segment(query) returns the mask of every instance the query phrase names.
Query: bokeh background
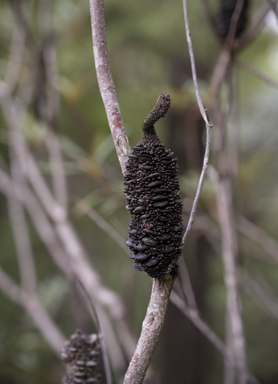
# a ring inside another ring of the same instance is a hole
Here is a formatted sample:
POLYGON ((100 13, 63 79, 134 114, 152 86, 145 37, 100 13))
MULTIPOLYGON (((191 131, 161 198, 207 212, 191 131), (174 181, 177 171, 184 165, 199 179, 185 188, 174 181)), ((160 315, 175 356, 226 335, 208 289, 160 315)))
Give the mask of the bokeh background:
MULTIPOLYGON (((92 46, 89 2, 84 0, 1 1, 0 6, 0 63, 2 111, 0 117, 0 168, 11 174, 13 150, 7 112, 11 104, 5 104, 5 82, 12 84, 10 98, 24 102, 22 115, 16 107, 15 115, 26 144, 47 184, 52 191, 51 142, 48 136, 58 138, 66 177, 68 218, 88 256, 91 266, 101 278, 102 285, 117 294, 125 310, 125 322, 136 340, 139 336, 151 289, 151 279, 143 273, 135 272, 131 261, 119 243, 127 238, 128 213, 125 209, 121 174, 96 78, 92 46), (114 228, 120 238, 118 243, 111 237, 110 227, 99 228, 101 220, 114 228), (13 63, 19 63, 15 78, 7 76, 7 71, 13 63)), ((238 237, 239 287, 249 370, 264 384, 276 384, 278 380, 278 285, 277 281, 278 263, 278 150, 278 86, 278 20, 271 10, 265 19, 262 29, 250 43, 236 55, 233 71, 233 98, 235 107, 229 116, 227 126, 230 138, 234 129, 238 132, 237 170, 233 187, 235 225, 238 237), (267 83, 251 71, 253 67, 272 79, 267 83)), ((196 102, 185 35, 182 2, 177 0, 163 0, 119 1, 105 0, 106 25, 110 65, 126 130, 131 145, 135 145, 141 137, 141 124, 162 91, 171 94, 172 105, 167 117, 157 124, 157 130, 162 141, 175 152, 179 160, 181 193, 184 197, 184 220, 186 224, 197 186, 204 150, 204 127, 196 102)), ((58 384, 65 370, 55 351, 22 305, 11 298, 3 288, 6 283, 0 274, 0 382, 4 384, 58 384)), ((206 180, 201 196, 195 222, 183 253, 187 266, 201 317, 221 339, 225 340, 225 317, 226 295, 220 246, 221 242, 213 184, 206 180)), ((223 356, 180 310, 170 302, 164 327, 152 362, 153 383, 219 384, 223 382, 223 356)), ((36 224, 23 205, 25 222, 19 222, 18 230, 28 234, 36 273, 36 296, 66 339, 79 327, 89 333, 98 332, 74 280, 64 274, 53 261, 53 256, 42 240, 36 224)), ((209 106, 209 90, 212 74, 223 46, 208 22, 201 1, 189 1, 188 8, 199 84, 204 103, 209 106)), ((12 205, 2 189, 0 196, 0 266, 19 288, 23 285, 15 236, 12 205)), ((108 342, 113 381, 120 384, 129 359, 120 337, 114 329, 118 346, 108 342), (115 357, 120 350, 122 359, 115 357)), ((268 1, 254 0, 250 2, 249 26, 268 1)), ((219 146, 218 137, 212 129, 211 163, 215 165, 219 146)), ((218 1, 210 1, 212 13, 217 16, 218 1)), ((116 319, 108 315, 113 328, 116 319)), ((58 230, 52 220, 53 231, 58 230)))

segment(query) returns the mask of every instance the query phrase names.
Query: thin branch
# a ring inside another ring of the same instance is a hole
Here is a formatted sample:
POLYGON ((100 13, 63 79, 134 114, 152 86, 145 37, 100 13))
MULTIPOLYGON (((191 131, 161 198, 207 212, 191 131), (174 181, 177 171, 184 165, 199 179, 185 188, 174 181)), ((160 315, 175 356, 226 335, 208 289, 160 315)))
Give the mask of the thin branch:
POLYGON ((66 276, 71 277, 72 275, 71 269, 66 256, 65 252, 57 239, 57 237, 45 213, 41 207, 36 197, 28 187, 22 185, 20 187, 14 185, 12 181, 6 173, 0 168, 0 191, 8 198, 20 199, 21 202, 25 207, 40 237, 56 264, 63 272, 66 276))
POLYGON ((141 334, 135 351, 125 376, 124 384, 137 384, 142 383, 151 359, 154 349, 156 345, 163 325, 172 287, 175 277, 167 274, 163 279, 153 279, 153 284, 151 296, 147 311, 146 316, 143 322, 141 334))
MULTIPOLYGON (((41 0, 38 9, 38 23, 42 37, 41 50, 41 57, 44 63, 44 75, 45 79, 42 85, 45 89, 41 90, 46 94, 46 112, 43 117, 47 128, 47 133, 45 141, 46 147, 48 152, 51 169, 53 190, 57 201, 66 211, 67 207, 67 188, 62 155, 59 140, 57 135, 55 132, 54 121, 60 106, 60 97, 55 87, 59 82, 59 76, 56 51, 52 34, 52 19, 51 17, 52 1, 48 0, 41 0)), ((41 65, 40 60, 37 65, 41 65)))
MULTIPOLYGON (((135 341, 126 323, 124 306, 116 294, 103 286, 98 274, 92 269, 87 256, 82 248, 76 235, 69 223, 62 225, 60 222, 54 231, 45 213, 40 206, 36 198, 29 189, 21 190, 20 197, 22 202, 25 206, 41 238, 53 259, 58 266, 69 279, 75 278, 83 284, 90 297, 91 302, 102 307, 107 307, 112 318, 113 318, 116 330, 117 338, 128 357, 132 356, 135 346, 135 341), (63 247, 57 238, 57 233, 62 241, 63 247)), ((12 183, 8 176, 4 171, 0 169, 0 189, 3 194, 13 196, 14 190, 12 183)), ((106 334, 107 325, 112 330, 110 323, 111 319, 107 319, 105 329, 106 334)), ((109 338, 109 343, 116 339, 114 336, 109 338)))
POLYGON ((238 230, 245 236, 250 239, 261 247, 266 253, 270 255, 272 259, 278 262, 278 242, 262 229, 254 224, 244 217, 240 216, 237 221, 238 230))
POLYGON ((96 327, 97 325, 98 334, 102 352, 103 362, 106 378, 106 384, 112 384, 111 371, 110 373, 109 360, 107 350, 104 333, 102 328, 103 328, 98 315, 98 312, 93 302, 91 301, 90 296, 81 281, 79 281, 78 288, 82 287, 81 288, 81 292, 84 296, 85 301, 87 305, 87 308, 92 317, 95 321, 96 327))
POLYGON ((2 97, 8 94, 11 94, 17 83, 19 76, 24 54, 25 44, 25 32, 20 26, 16 25, 13 34, 11 43, 10 52, 8 63, 4 80, 4 87, 0 91, 2 97))
POLYGON ((74 209, 81 212, 89 217, 93 220, 95 224, 110 236, 125 252, 128 256, 131 253, 126 245, 126 242, 124 238, 120 235, 118 231, 115 230, 113 226, 108 223, 101 215, 99 215, 97 211, 92 208, 87 204, 85 200, 82 200, 78 201, 74 209))
POLYGON ((254 279, 249 275, 247 271, 242 269, 240 275, 240 281, 242 285, 246 291, 263 310, 277 320, 278 320, 278 301, 276 297, 270 297, 263 287, 254 279))
MULTIPOLYGON (((230 360, 230 363, 234 366, 236 366, 236 362, 233 359, 223 342, 205 322, 206 321, 202 320, 197 310, 188 308, 183 299, 173 290, 171 293, 170 300, 192 323, 196 327, 226 358, 230 360)), ((259 381, 246 369, 245 373, 248 377, 248 382, 252 384, 259 384, 259 381)))
POLYGON ((16 142, 14 142, 15 137, 9 130, 10 142, 10 146, 9 150, 11 175, 15 192, 14 194, 7 194, 7 198, 8 204, 10 221, 13 233, 21 279, 21 283, 24 289, 31 292, 35 292, 36 286, 36 274, 32 249, 27 223, 26 221, 24 209, 19 197, 20 191, 25 182, 23 174, 16 153, 16 142))
POLYGON ((64 337, 42 305, 38 299, 35 294, 29 293, 22 288, 16 285, 10 277, 0 268, 0 287, 1 291, 13 301, 21 305, 29 315, 32 319, 34 323, 41 333, 47 342, 52 348, 55 353, 59 356, 60 349, 62 346, 64 341, 64 337))
POLYGON ((268 85, 276 89, 278 89, 278 81, 268 76, 263 72, 259 70, 250 64, 246 62, 241 60, 237 60, 236 63, 237 64, 239 68, 243 69, 248 72, 249 72, 260 79, 268 85))
POLYGON ((183 257, 182 257, 179 262, 179 267, 180 269, 179 274, 179 278, 181 283, 181 287, 186 298, 187 303, 189 308, 192 309, 197 309, 197 306, 194 292, 192 286, 187 266, 183 257))
POLYGON ((188 17, 187 4, 186 0, 183 0, 183 4, 185 24, 186 35, 189 53, 192 73, 193 82, 197 101, 199 109, 205 123, 206 127, 206 143, 205 152, 202 169, 196 193, 193 203, 192 208, 186 230, 183 237, 182 241, 182 245, 184 245, 187 237, 194 221, 194 217, 196 212, 197 206, 201 192, 204 181, 209 159, 210 148, 211 134, 211 129, 213 126, 208 117, 207 112, 204 107, 201 99, 198 84, 194 55, 192 42, 190 32, 189 21, 188 17))
POLYGON ((10 136, 14 146, 15 152, 18 158, 18 161, 23 171, 26 175, 48 213, 53 220, 58 222, 66 218, 66 211, 56 202, 40 172, 36 163, 33 157, 27 148, 20 124, 24 114, 24 106, 17 99, 17 102, 7 97, 2 102, 4 116, 10 132, 10 136))
POLYGON ((191 321, 210 342, 224 355, 226 354, 226 349, 225 345, 222 341, 209 327, 200 317, 199 312, 195 309, 191 309, 187 306, 182 298, 173 290, 170 297, 170 301, 189 319, 191 320, 191 321))
POLYGON ((10 222, 12 228, 18 261, 21 279, 21 283, 24 289, 30 292, 34 292, 36 287, 36 276, 31 244, 24 212, 21 202, 14 198, 10 196, 7 197, 10 222))
POLYGON ((131 151, 125 130, 116 94, 115 86, 112 77, 110 69, 107 48, 105 24, 104 7, 103 0, 90 0, 91 23, 93 44, 95 67, 99 86, 106 112, 108 121, 112 135, 117 154, 123 174, 125 171, 125 164, 128 159, 128 155, 131 151))

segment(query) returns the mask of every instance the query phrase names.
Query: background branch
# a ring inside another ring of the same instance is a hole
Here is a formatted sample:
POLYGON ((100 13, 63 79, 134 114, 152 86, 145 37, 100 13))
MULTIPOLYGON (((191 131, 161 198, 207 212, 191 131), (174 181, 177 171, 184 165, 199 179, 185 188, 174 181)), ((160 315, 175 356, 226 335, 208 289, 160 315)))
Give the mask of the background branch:
POLYGON ((30 293, 23 289, 17 286, 0 267, 0 288, 2 292, 6 295, 13 301, 21 305, 29 315, 32 319, 34 323, 41 333, 47 342, 58 356, 61 348, 65 339, 61 333, 34 293, 30 293))

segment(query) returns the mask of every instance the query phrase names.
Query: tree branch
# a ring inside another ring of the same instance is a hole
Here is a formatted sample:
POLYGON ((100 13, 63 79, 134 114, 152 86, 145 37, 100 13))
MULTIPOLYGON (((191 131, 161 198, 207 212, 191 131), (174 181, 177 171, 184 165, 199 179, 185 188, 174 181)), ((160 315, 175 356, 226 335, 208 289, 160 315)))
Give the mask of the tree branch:
POLYGON ((91 23, 93 44, 95 67, 99 86, 104 105, 118 158, 123 172, 125 171, 125 164, 128 158, 128 155, 131 151, 125 130, 116 94, 115 86, 112 77, 110 69, 107 48, 105 24, 104 7, 103 0, 90 0, 91 23))
POLYGON ((204 107, 201 98, 199 90, 194 55, 192 42, 190 32, 189 21, 188 17, 187 4, 186 0, 183 0, 183 4, 185 25, 186 35, 189 53, 192 73, 193 82, 197 101, 199 109, 205 123, 206 127, 206 143, 205 152, 202 169, 196 193, 193 203, 191 211, 190 216, 182 241, 182 245, 184 245, 187 237, 194 221, 194 217, 196 212, 197 206, 203 185, 205 177, 209 159, 210 148, 211 134, 211 129, 213 126, 208 117, 207 112, 204 107))
POLYGON ((41 333, 47 342, 52 348, 58 356, 64 341, 64 337, 42 305, 34 293, 29 293, 21 287, 17 286, 9 276, 0 268, 0 287, 1 291, 13 301, 21 305, 29 315, 32 319, 34 323, 41 333))

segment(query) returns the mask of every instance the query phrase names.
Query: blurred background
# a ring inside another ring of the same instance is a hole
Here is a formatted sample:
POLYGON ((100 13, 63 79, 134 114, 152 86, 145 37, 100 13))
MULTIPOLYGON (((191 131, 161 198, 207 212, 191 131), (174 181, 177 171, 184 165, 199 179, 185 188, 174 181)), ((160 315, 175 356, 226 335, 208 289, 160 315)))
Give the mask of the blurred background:
MULTIPOLYGON (((58 384, 66 370, 58 355, 62 344, 78 327, 87 333, 100 332, 92 317, 88 299, 77 281, 82 281, 98 311, 107 344, 113 383, 121 383, 140 332, 151 290, 151 279, 143 273, 135 272, 125 245, 129 215, 125 208, 121 174, 96 78, 92 46, 89 2, 84 0, 48 0, 8 1, 0 0, 0 99, 1 103, 0 126, 0 382, 4 384, 58 384)), ((278 150, 278 96, 278 20, 272 8, 275 1, 252 0, 249 5, 247 30, 261 18, 260 26, 254 35, 234 56, 217 97, 211 94, 212 83, 224 43, 213 27, 219 11, 219 1, 208 2, 211 13, 206 12, 205 1, 189 1, 188 10, 200 91, 214 126, 212 130, 211 167, 202 192, 194 224, 184 249, 180 272, 188 294, 180 306, 170 302, 165 323, 146 382, 167 384, 171 383, 208 384, 235 383, 227 379, 228 370, 221 347, 227 342, 226 269, 223 260, 223 227, 216 175, 229 175, 230 212, 232 216, 233 258, 237 276, 240 314, 242 320, 247 366, 262 384, 276 384, 278 380, 278 220, 278 150)), ((184 198, 184 221, 186 225, 195 194, 204 154, 205 128, 196 102, 185 35, 182 2, 161 0, 119 1, 105 0, 106 25, 110 65, 125 126, 132 147, 141 137, 141 125, 161 92, 169 92, 172 104, 166 118, 157 124, 157 131, 163 143, 175 152, 179 161, 181 193, 184 198)), ((177 280, 175 292, 180 292, 177 280)))

